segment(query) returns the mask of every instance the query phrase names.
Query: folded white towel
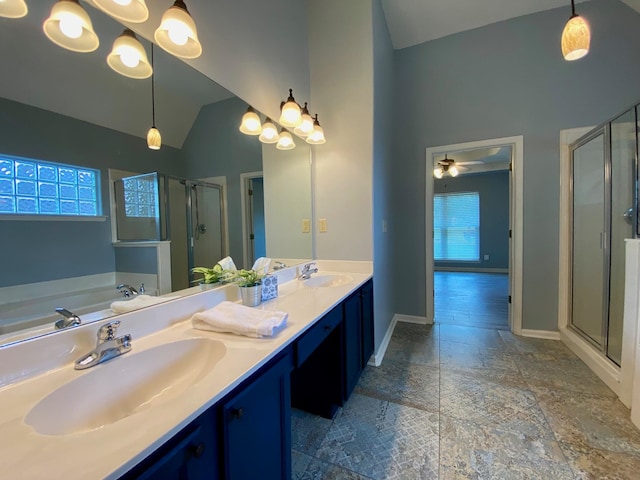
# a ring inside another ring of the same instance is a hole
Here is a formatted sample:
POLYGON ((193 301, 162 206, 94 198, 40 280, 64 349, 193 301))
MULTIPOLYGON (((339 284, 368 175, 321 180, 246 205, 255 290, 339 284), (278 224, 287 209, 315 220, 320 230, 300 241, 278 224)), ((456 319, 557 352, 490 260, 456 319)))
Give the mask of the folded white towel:
POLYGON ((158 297, 141 294, 130 299, 122 301, 115 301, 111 303, 110 308, 114 313, 125 313, 149 306, 164 302, 175 297, 158 297))
POLYGON ((194 328, 199 329, 247 336, 255 338, 270 337, 286 326, 288 314, 284 312, 260 310, 227 301, 223 301, 215 307, 193 315, 191 319, 194 328))
POLYGON ((254 263, 252 267, 252 269, 259 273, 267 275, 271 261, 271 259, 266 257, 259 257, 254 263))
POLYGON ((219 261, 218 263, 222 268, 224 270, 229 270, 234 271, 237 269, 235 264, 230 256, 227 256, 219 261))

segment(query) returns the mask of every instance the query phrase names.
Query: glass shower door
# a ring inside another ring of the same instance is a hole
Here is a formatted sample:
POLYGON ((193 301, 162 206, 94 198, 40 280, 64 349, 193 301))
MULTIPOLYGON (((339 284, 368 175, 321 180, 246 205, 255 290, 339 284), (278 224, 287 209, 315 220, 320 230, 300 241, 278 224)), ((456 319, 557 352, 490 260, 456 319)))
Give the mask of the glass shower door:
POLYGON ((605 243, 607 239, 605 228, 606 221, 605 160, 605 133, 603 128, 574 149, 572 157, 573 179, 573 192, 572 287, 572 306, 571 325, 601 349, 604 349, 605 341, 604 315, 607 284, 605 280, 607 273, 607 267, 605 259, 605 243))

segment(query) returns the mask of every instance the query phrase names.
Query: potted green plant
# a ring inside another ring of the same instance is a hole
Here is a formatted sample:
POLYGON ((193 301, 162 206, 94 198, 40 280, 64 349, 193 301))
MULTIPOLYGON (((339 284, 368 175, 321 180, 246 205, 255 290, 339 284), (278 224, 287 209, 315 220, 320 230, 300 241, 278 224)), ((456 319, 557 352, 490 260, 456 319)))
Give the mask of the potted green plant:
POLYGON ((224 271, 220 264, 215 264, 212 268, 206 267, 196 267, 192 269, 192 273, 199 273, 203 275, 203 277, 195 280, 193 282, 198 282, 202 287, 204 289, 212 288, 213 285, 219 283, 224 280, 228 277, 229 273, 228 271, 224 271))
POLYGON ((258 306, 261 302, 262 286, 261 282, 265 275, 254 270, 246 270, 243 269, 236 271, 232 281, 239 286, 242 302, 245 306, 258 306))

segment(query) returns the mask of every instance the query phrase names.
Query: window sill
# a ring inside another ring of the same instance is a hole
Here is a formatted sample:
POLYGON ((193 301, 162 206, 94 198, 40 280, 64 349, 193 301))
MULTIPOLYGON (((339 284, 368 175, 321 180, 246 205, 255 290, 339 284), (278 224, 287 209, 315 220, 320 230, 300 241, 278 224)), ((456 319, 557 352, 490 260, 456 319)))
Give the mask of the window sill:
POLYGON ((103 216, 97 216, 53 215, 36 215, 14 214, 0 214, 0 221, 61 221, 70 222, 104 222, 109 217, 103 216))

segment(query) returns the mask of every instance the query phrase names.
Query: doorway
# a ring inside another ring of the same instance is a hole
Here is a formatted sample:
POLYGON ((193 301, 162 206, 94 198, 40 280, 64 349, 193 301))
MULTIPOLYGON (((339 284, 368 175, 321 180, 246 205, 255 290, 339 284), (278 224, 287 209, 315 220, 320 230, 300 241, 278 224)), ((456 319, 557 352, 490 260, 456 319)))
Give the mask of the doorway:
POLYGON ((266 257, 265 207, 264 209, 264 193, 263 172, 253 172, 241 174, 242 221, 244 256, 243 262, 246 269, 251 268, 257 258, 266 257))
MULTIPOLYGON (((426 300, 427 322, 440 321, 443 310, 435 307, 437 294, 445 301, 455 302, 447 294, 456 291, 451 286, 443 290, 443 284, 456 280, 452 275, 465 273, 469 277, 464 280, 478 284, 478 293, 483 290, 491 304, 499 295, 503 295, 506 320, 498 305, 493 309, 479 302, 475 307, 467 301, 467 308, 478 308, 478 314, 485 313, 484 319, 491 328, 508 328, 516 334, 522 334, 521 302, 522 294, 522 172, 523 136, 518 136, 428 148, 426 166, 426 281, 427 289, 426 300), (502 226, 494 230, 492 239, 490 234, 481 240, 481 207, 487 210, 482 216, 488 225, 497 218, 488 207, 491 192, 491 182, 501 182, 504 195, 493 199, 501 210, 502 226), (473 183, 485 183, 483 200, 479 188, 473 188, 473 183), (506 291, 500 292, 501 284, 507 286, 506 291), (493 288, 493 293, 487 294, 486 288, 493 288)), ((470 310, 458 310, 459 319, 472 320, 470 310)), ((461 306, 462 298, 458 296, 457 305, 461 306)), ((452 321, 442 317, 443 323, 452 321)))

